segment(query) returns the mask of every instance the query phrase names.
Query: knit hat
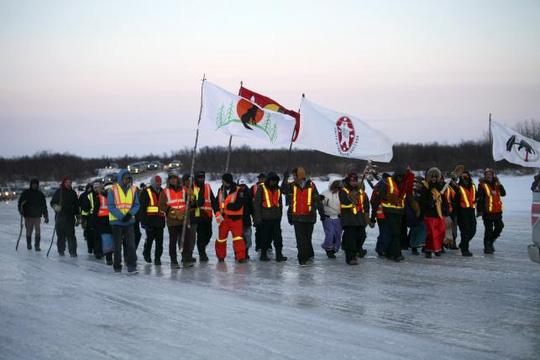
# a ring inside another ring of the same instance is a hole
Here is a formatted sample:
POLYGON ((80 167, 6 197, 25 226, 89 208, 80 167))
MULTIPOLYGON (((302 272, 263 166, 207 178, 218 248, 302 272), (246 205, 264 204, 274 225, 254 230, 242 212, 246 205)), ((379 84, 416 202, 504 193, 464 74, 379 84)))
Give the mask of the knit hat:
POLYGON ((33 184, 37 184, 39 188, 39 180, 36 178, 32 178, 34 179, 31 179, 30 184, 30 188, 33 184))
POLYGON ((182 182, 184 182, 189 179, 190 179, 191 175, 192 174, 187 173, 183 175, 182 178, 182 182))
POLYGON ((177 172, 173 171, 171 171, 168 173, 168 177, 169 179, 173 177, 179 178, 177 177, 179 177, 177 172))
POLYGON ((491 172, 494 177, 495 175, 495 173, 493 169, 491 168, 486 168, 484 171, 484 176, 485 176, 487 172, 491 172))
POLYGON ((265 173, 260 173, 258 176, 258 178, 259 180, 263 178, 267 178, 266 177, 265 173))
POLYGON ((349 181, 354 180, 358 180, 358 176, 356 172, 350 172, 347 176, 347 180, 349 181))
POLYGON ((154 178, 155 182, 160 182, 160 183, 162 182, 162 178, 158 175, 157 174, 154 178))
POLYGON ((233 178, 232 174, 228 173, 225 173, 224 175, 223 173, 222 180, 229 184, 233 184, 233 178))
POLYGON ((196 179, 201 177, 205 177, 205 172, 203 171, 198 171, 196 174, 195 179, 196 177, 196 179))

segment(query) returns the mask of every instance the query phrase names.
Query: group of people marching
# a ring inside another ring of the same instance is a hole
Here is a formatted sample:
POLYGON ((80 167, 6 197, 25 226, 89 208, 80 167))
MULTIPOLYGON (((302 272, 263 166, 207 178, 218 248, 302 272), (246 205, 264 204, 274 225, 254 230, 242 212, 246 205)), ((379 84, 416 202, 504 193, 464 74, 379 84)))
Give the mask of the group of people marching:
MULTIPOLYGON (((420 248, 428 258, 441 255, 445 248, 460 249, 463 256, 473 256, 468 247, 476 232, 476 216, 482 216, 485 228, 484 252, 491 255, 495 250, 493 245, 503 229, 501 197, 505 196, 505 190, 492 169, 487 169, 477 188, 467 170, 454 171, 446 182, 438 168, 429 169, 424 178, 402 168, 396 168, 393 175, 385 173, 375 185, 370 180, 372 174, 351 172, 343 179, 331 182, 328 189, 319 195, 316 185, 307 176, 304 167, 293 169, 293 181, 289 182, 287 172, 283 180, 274 172, 259 175, 257 183, 248 188, 244 177, 234 181, 232 174, 227 173, 222 176, 222 184, 215 195, 203 171, 194 174, 194 185, 189 173, 181 177, 175 172, 170 172, 163 187, 160 175, 152 176, 149 186, 134 187, 129 171, 123 169, 118 174, 116 183, 104 185, 98 182, 88 185, 85 192, 78 197, 67 177, 63 179, 60 189, 53 195, 50 205, 54 209, 58 254, 64 257, 66 244, 71 257, 77 257, 76 225, 82 224, 89 253, 113 266, 115 272, 121 272, 124 262, 129 273, 137 272, 137 249, 141 236, 140 226, 147 232, 142 256, 146 262, 153 263, 161 266, 165 226, 169 235, 169 255, 172 268, 191 267, 196 261, 193 255, 196 244, 200 263, 208 261, 207 249, 212 237, 212 223, 215 218, 219 229, 215 244, 215 253, 219 262, 223 262, 227 254, 227 240, 231 232, 235 260, 242 264, 249 259, 254 227, 255 249, 261 261, 269 261, 273 245, 276 262, 284 262, 281 222, 284 211, 295 232, 298 264, 305 267, 314 257, 312 238, 314 226, 319 216, 325 233, 323 247, 328 257, 333 259, 341 248, 344 252, 346 264, 355 265, 368 253, 364 247, 366 228, 378 226, 377 254, 398 262, 403 260, 402 250, 412 248, 412 255, 418 255, 420 248), (373 188, 371 199, 365 191, 364 184, 366 180, 373 188), (458 227, 461 242, 456 246, 458 227), (182 256, 178 261, 177 248, 182 256)), ((32 250, 32 234, 35 229, 35 250, 40 252, 40 217, 49 222, 47 207, 36 178, 19 198, 19 211, 25 220, 27 248, 32 250)))

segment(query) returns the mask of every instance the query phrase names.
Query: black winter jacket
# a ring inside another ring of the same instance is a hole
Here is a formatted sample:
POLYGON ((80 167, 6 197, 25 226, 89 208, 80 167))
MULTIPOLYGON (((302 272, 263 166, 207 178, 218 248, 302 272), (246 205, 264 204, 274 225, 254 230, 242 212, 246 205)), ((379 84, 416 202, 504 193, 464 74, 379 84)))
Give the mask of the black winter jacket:
POLYGON ((30 188, 23 191, 18 201, 18 207, 20 210, 22 202, 25 202, 22 208, 22 216, 29 218, 39 218, 43 216, 48 219, 48 214, 45 197, 43 193, 38 189, 34 190, 30 188))

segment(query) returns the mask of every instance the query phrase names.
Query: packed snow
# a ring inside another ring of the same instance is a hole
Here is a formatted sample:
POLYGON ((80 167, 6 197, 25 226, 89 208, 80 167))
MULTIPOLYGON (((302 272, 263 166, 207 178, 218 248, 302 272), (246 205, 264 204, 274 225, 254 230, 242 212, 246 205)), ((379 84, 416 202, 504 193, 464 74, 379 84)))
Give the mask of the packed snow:
MULTIPOLYGON (((427 259, 404 250, 405 261, 396 263, 377 257, 374 250, 378 228, 368 229, 367 256, 356 266, 346 266, 342 251, 335 260, 328 259, 320 246, 324 236, 320 223, 316 223, 313 240, 317 258, 305 268, 298 266, 293 228, 283 221, 284 254, 290 258, 286 263, 259 262, 251 250, 252 261, 246 264, 235 264, 229 240, 229 253, 225 263, 217 263, 212 242, 209 247, 210 262, 174 271, 169 267, 168 236, 165 230, 163 266, 157 267, 142 261, 142 240, 138 250, 140 274, 132 276, 115 275, 111 267, 87 254, 81 228, 77 228, 79 258, 59 257, 55 245, 48 259, 46 253, 53 230, 53 224, 42 225, 42 252, 25 249, 24 230, 19 251, 14 250, 21 222, 14 202, 0 203, 0 359, 231 359, 235 358, 294 359, 537 359, 540 352, 540 267, 528 259, 527 246, 531 241, 530 205, 532 177, 504 177, 500 178, 508 193, 504 200, 504 230, 496 245, 497 253, 485 256, 482 251, 483 226, 480 219, 476 236, 471 243, 472 258, 461 257, 457 251, 449 251, 440 258, 427 259)), ((327 188, 328 182, 316 181, 320 191, 327 188)))

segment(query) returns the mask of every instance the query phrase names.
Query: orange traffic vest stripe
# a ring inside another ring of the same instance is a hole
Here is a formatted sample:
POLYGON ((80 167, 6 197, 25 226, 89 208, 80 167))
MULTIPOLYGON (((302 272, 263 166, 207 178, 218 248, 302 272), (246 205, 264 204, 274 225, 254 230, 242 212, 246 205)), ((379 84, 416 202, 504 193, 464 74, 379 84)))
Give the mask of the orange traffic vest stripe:
POLYGON ((312 209, 312 196, 314 185, 312 181, 309 188, 300 189, 296 184, 293 184, 292 209, 293 215, 309 215, 312 209))
POLYGON ((265 185, 264 184, 260 186, 263 190, 264 199, 263 200, 263 208, 280 207, 280 199, 281 193, 279 189, 276 191, 269 191, 265 185), (269 196, 271 192, 272 196, 269 196))
POLYGON ((399 193, 399 189, 396 184, 392 177, 387 177, 386 179, 388 183, 388 187, 387 194, 393 194, 398 197, 398 199, 397 203, 393 203, 386 201, 381 201, 381 205, 384 207, 392 208, 396 208, 400 209, 404 208, 405 204, 405 198, 406 194, 404 192, 400 198, 399 193))
POLYGON ((498 187, 496 186, 492 189, 490 185, 486 183, 481 184, 484 188, 485 193, 487 198, 487 209, 486 209, 488 213, 497 213, 502 212, 503 208, 502 207, 502 203, 500 193, 498 187), (494 191, 497 193, 494 195, 490 192, 494 191))
MULTIPOLYGON (((355 215, 359 212, 363 212, 363 207, 364 199, 365 195, 363 190, 361 188, 358 195, 358 203, 356 206, 353 203, 346 205, 340 203, 340 210, 343 209, 351 209, 352 211, 355 215)), ((346 188, 341 189, 347 193, 348 196, 351 192, 346 188)))
POLYGON ((476 206, 475 202, 476 196, 476 187, 473 183, 470 191, 465 188, 466 187, 460 186, 459 189, 460 187, 461 199, 461 203, 460 203, 462 208, 473 208, 473 210, 476 206))
MULTIPOLYGON (((200 212, 201 210, 205 212, 210 219, 211 219, 213 210, 211 200, 211 194, 212 190, 210 184, 206 183, 204 185, 205 192, 204 205, 201 207, 196 209, 195 213, 196 217, 200 217, 200 212)), ((197 199, 200 193, 200 189, 199 187, 195 185, 194 188, 197 199)))
POLYGON ((100 205, 98 213, 98 217, 105 217, 109 215, 109 211, 107 205, 107 197, 100 194, 98 195, 99 197, 100 205))
MULTIPOLYGON (((136 191, 134 187, 132 186, 129 188, 127 194, 125 194, 119 183, 115 183, 112 188, 114 198, 114 202, 115 206, 121 213, 125 215, 131 209, 136 191)), ((118 220, 113 214, 109 213, 109 220, 112 221, 118 220)))
POLYGON ((167 205, 171 208, 181 210, 186 210, 186 201, 183 189, 184 188, 180 188, 180 190, 176 191, 175 190, 170 188, 167 188, 164 190, 166 195, 167 201, 167 205))
POLYGON ((162 217, 166 216, 165 215, 162 211, 159 210, 158 205, 158 200, 157 195, 153 192, 152 192, 150 188, 147 188, 146 190, 148 194, 149 198, 149 203, 146 210, 147 214, 152 216, 156 215, 162 217))
POLYGON ((238 186, 236 190, 234 193, 229 193, 225 199, 221 198, 223 197, 223 193, 221 187, 218 194, 218 196, 220 204, 220 208, 225 215, 233 216, 236 215, 243 215, 243 207, 236 211, 230 210, 227 208, 227 204, 236 202, 237 197, 240 189, 238 186))
POLYGON ((455 196, 456 192, 455 191, 452 187, 448 186, 445 192, 445 196, 448 204, 450 214, 451 213, 453 212, 453 200, 455 196))

